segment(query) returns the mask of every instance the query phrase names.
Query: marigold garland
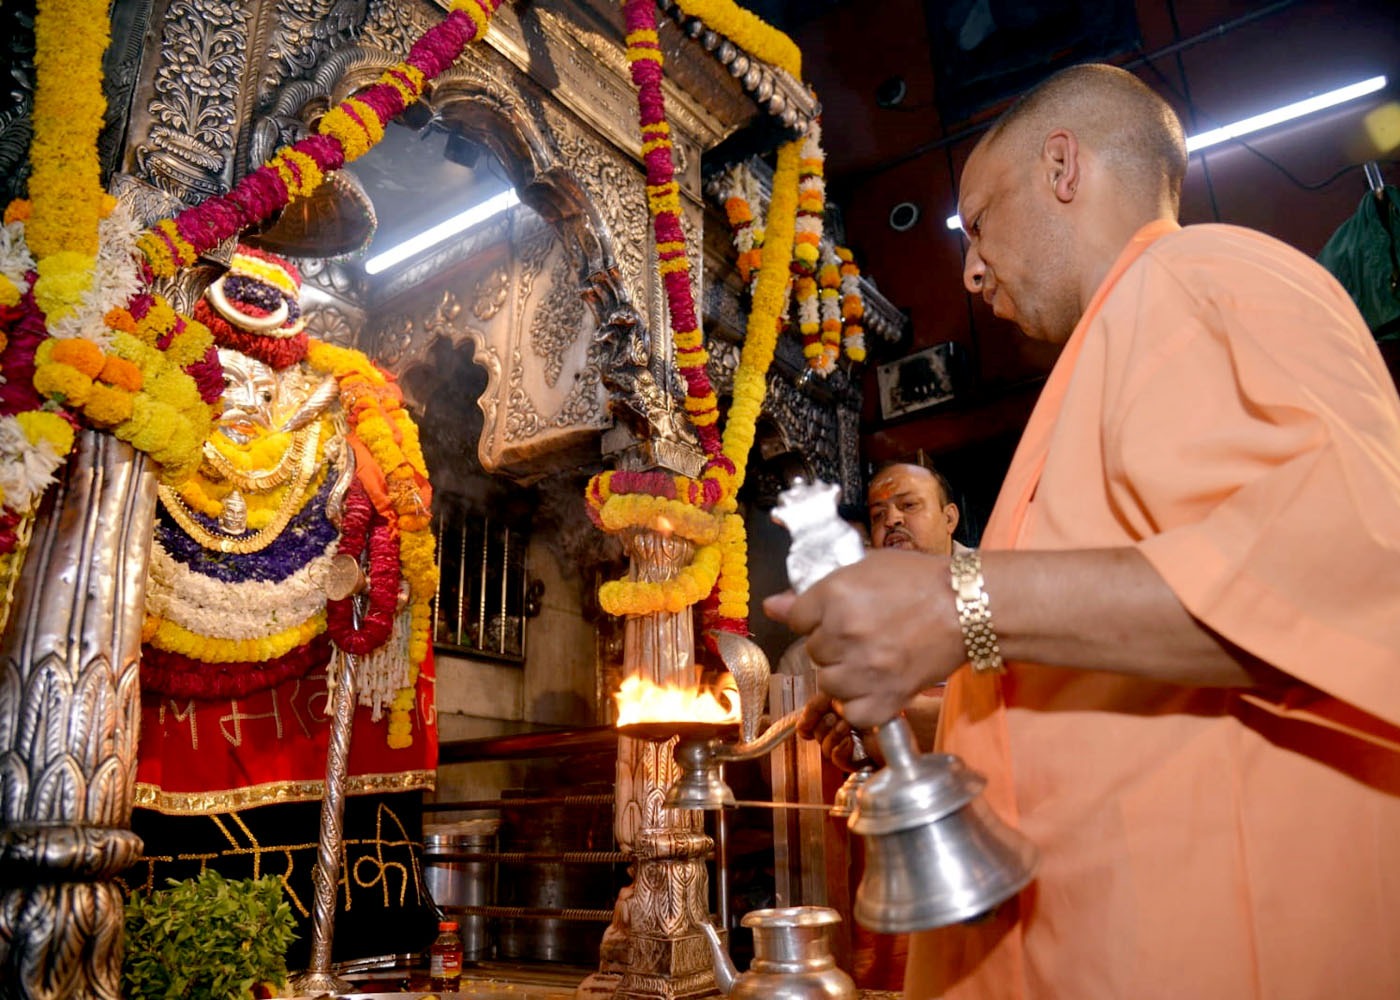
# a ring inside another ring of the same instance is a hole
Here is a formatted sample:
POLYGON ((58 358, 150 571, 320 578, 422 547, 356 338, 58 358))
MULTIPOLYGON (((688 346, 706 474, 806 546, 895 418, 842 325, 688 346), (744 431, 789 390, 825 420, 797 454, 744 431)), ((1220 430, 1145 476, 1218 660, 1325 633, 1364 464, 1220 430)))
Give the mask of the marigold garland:
POLYGON ((632 77, 638 89, 638 103, 648 203, 657 246, 658 266, 666 293, 677 367, 686 386, 685 407, 709 462, 721 459, 722 441, 716 426, 719 417, 718 402, 706 370, 708 358, 692 294, 689 259, 680 217, 679 185, 675 177, 673 154, 662 86, 664 59, 658 42, 655 3, 630 0, 624 6, 627 54, 632 77))
POLYGON ((820 299, 819 309, 822 350, 828 372, 834 369, 840 353, 843 324, 841 313, 841 284, 840 261, 834 246, 828 243, 824 247, 818 282, 820 299))
POLYGON ((367 450, 382 477, 382 482, 361 462, 356 478, 382 517, 393 517, 396 526, 399 568, 410 589, 408 653, 410 675, 406 686, 398 691, 390 716, 390 747, 405 747, 411 744, 409 713, 412 709, 419 667, 428 655, 432 627, 431 601, 438 582, 430 513, 432 492, 417 428, 403 404, 402 393, 394 379, 359 352, 311 339, 305 360, 313 370, 336 378, 343 409, 350 423, 350 439, 367 450))
POLYGON ((835 251, 841 263, 840 274, 842 333, 842 343, 848 358, 857 363, 865 361, 867 355, 863 329, 864 299, 860 283, 860 271, 854 260, 853 252, 844 247, 837 247, 835 251))
POLYGON ((162 479, 175 484, 186 479, 198 464, 199 451, 212 426, 212 408, 202 397, 198 383, 176 360, 197 352, 202 360, 211 342, 207 329, 188 325, 167 306, 154 312, 170 325, 161 332, 135 324, 137 335, 112 329, 108 350, 82 338, 48 339, 37 347, 32 385, 38 394, 85 417, 87 421, 148 453, 162 468, 162 479), (162 342, 183 347, 175 356, 154 346, 162 342))
POLYGON ((168 652, 177 653, 211 663, 263 662, 285 655, 325 631, 327 622, 325 613, 321 612, 306 621, 274 634, 254 639, 228 639, 214 638, 190 631, 168 620, 148 615, 142 633, 143 642, 168 652))
POLYGON ((801 79, 801 50, 787 35, 769 25, 751 12, 739 6, 731 0, 678 0, 677 4, 686 15, 699 19, 708 28, 724 36, 751 56, 779 67, 796 78, 801 79))
POLYGON ((32 203, 25 236, 38 262, 34 299, 51 324, 76 308, 90 284, 99 247, 98 234, 105 193, 101 186, 97 142, 106 109, 102 86, 102 60, 109 40, 107 0, 38 0, 34 25, 36 74, 32 120, 29 191, 32 203))

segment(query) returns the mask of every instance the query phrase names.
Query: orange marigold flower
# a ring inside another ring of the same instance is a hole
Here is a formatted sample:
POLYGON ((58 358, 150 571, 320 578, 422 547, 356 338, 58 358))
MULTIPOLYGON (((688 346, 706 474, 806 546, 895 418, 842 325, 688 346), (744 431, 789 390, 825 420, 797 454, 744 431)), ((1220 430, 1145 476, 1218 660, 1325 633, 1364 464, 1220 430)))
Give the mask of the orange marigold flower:
POLYGON ((31 202, 27 199, 15 199, 6 207, 3 220, 6 225, 16 222, 26 221, 30 218, 31 210, 31 202))
POLYGON ((116 356, 108 356, 98 376, 99 380, 111 386, 131 392, 140 391, 144 380, 140 367, 132 362, 116 356))
POLYGON ((84 338, 64 338, 55 341, 51 357, 54 362, 68 365, 81 372, 90 379, 96 378, 103 368, 106 359, 100 347, 84 338))

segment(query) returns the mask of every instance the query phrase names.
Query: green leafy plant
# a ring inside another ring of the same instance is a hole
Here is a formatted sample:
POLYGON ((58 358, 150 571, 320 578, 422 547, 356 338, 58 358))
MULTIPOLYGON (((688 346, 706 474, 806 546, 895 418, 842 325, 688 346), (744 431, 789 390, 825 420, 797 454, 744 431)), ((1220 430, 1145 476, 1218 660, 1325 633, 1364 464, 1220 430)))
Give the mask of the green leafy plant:
POLYGON ((228 880, 211 869, 195 879, 169 882, 169 888, 131 896, 126 906, 126 947, 123 971, 123 990, 128 1000, 241 1000, 252 996, 255 984, 282 985, 287 975, 285 952, 295 936, 295 921, 278 879, 270 876, 255 880, 228 880))

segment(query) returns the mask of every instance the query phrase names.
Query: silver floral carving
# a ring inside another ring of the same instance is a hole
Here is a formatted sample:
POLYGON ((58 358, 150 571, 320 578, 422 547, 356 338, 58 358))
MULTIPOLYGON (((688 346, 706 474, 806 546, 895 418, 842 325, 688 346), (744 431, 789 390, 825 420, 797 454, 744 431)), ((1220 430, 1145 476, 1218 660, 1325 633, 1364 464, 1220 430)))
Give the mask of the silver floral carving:
POLYGON ((406 3, 401 0, 370 0, 361 35, 362 41, 390 51, 406 51, 411 42, 433 25, 440 14, 434 7, 428 4, 406 3))
POLYGON ((349 39, 366 18, 367 0, 277 0, 274 33, 265 58, 265 70, 259 85, 259 98, 263 99, 284 81, 304 75, 317 67, 328 53, 349 39))
POLYGON ((331 305, 327 305, 308 311, 306 318, 306 332, 313 338, 342 347, 353 347, 357 344, 359 323, 355 317, 343 310, 331 305))
POLYGON ((503 308, 509 299, 510 287, 510 275, 506 268, 497 266, 473 285, 472 312, 480 321, 489 321, 503 308))
POLYGON ((709 356, 707 374, 717 394, 724 396, 732 393, 735 374, 739 364, 742 348, 741 344, 726 339, 713 337, 706 344, 709 356))
POLYGON ((543 360, 546 383, 552 388, 556 385, 568 351, 578 339, 584 310, 584 304, 575 285, 576 275, 567 257, 561 254, 556 257, 551 273, 549 289, 538 304, 531 320, 529 337, 532 354, 543 360))
POLYGON ((14 3, 0 7, 0 33, 5 40, 0 51, 0 69, 9 85, 0 110, 0 200, 7 204, 23 191, 29 171, 28 152, 32 134, 31 119, 35 82, 33 18, 34 4, 14 3))
POLYGON ((162 61, 154 77, 154 95, 147 110, 154 121, 146 140, 136 151, 137 161, 146 179, 190 203, 220 192, 226 186, 233 147, 240 77, 245 68, 249 6, 232 0, 175 0, 166 13, 161 40, 162 61))

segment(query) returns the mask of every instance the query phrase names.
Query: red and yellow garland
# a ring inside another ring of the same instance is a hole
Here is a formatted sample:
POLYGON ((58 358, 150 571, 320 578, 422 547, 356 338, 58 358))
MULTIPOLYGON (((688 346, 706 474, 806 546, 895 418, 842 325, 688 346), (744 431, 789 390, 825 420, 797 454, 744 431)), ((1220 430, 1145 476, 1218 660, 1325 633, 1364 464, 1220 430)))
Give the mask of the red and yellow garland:
POLYGON ((317 134, 278 151, 267 163, 243 177, 227 195, 211 198, 149 228, 137 242, 156 276, 170 277, 227 238, 267 219, 296 199, 306 197, 319 187, 326 174, 361 156, 382 139, 386 123, 420 98, 426 85, 455 61, 468 43, 483 35, 502 0, 452 0, 450 15, 415 41, 406 59, 385 71, 370 87, 340 102, 322 117, 317 134))
MULTIPOLYGON (((312 339, 309 343, 306 361, 313 370, 336 377, 342 405, 350 422, 349 441, 354 449, 367 451, 367 460, 357 461, 357 481, 378 515, 396 531, 398 569, 410 587, 409 677, 407 685, 398 691, 390 712, 389 743, 392 748, 410 744, 411 718, 419 669, 428 652, 432 629, 431 602, 438 580, 430 513, 432 492, 416 426, 403 404, 402 393, 396 382, 361 353, 312 339)), ((335 635, 331 636, 340 648, 346 649, 335 635)), ((376 554, 371 546, 371 568, 376 554)))
MULTIPOLYGON (((658 41, 654 0, 626 0, 627 56, 637 88, 647 190, 671 321, 677 367, 687 389, 686 404, 707 459, 699 481, 656 474, 605 473, 591 482, 586 496, 596 521, 609 530, 655 526, 657 511, 631 500, 636 493, 683 501, 709 517, 716 544, 700 544, 693 564, 667 584, 612 580, 600 589, 600 604, 613 615, 637 615, 663 608, 676 611, 708 596, 705 626, 747 634, 748 598, 746 539, 742 517, 737 514, 737 493, 742 485, 786 303, 795 239, 802 140, 789 142, 779 150, 769 220, 730 409, 722 434, 717 430, 718 404, 705 368, 708 358, 691 294, 689 258, 679 218, 679 195, 661 85, 663 60, 658 41)), ((728 0, 682 6, 760 57, 800 75, 800 53, 789 39, 728 0)))

